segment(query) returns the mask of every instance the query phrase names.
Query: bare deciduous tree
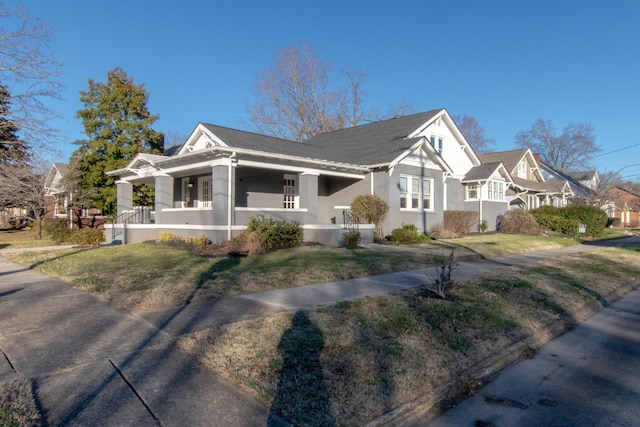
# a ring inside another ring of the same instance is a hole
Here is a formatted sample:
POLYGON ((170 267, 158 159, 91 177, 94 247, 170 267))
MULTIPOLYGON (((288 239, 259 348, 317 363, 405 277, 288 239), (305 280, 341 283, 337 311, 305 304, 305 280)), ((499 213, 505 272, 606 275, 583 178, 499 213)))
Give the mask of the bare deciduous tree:
POLYGON ((476 119, 472 116, 463 115, 463 116, 456 115, 452 117, 459 129, 463 134, 473 149, 477 153, 484 153, 490 151, 493 147, 495 141, 491 138, 488 138, 485 133, 485 129, 480 125, 476 119))
POLYGON ((599 207, 604 207, 611 202, 609 192, 615 187, 622 185, 622 180, 619 173, 610 171, 599 174, 599 180, 597 185, 585 198, 584 202, 589 205, 599 207))
POLYGON ((278 52, 275 64, 264 71, 254 84, 253 92, 255 96, 255 102, 247 102, 246 107, 249 118, 249 126, 262 133, 301 142, 315 135, 387 117, 392 117, 410 112, 412 108, 409 103, 403 102, 395 106, 383 115, 365 107, 368 94, 364 88, 366 81, 366 73, 357 69, 349 69, 336 78, 331 73, 331 63, 319 56, 308 44, 304 43, 299 47, 292 46, 278 52))
POLYGON ((0 196, 0 206, 5 207, 22 207, 27 209, 33 217, 28 217, 35 222, 35 227, 36 239, 41 239, 42 235, 41 226, 45 211, 46 206, 45 195, 46 194, 45 187, 46 171, 44 162, 40 160, 32 160, 29 162, 0 163, 0 196))
POLYGON ((51 125, 51 119, 56 118, 56 113, 45 102, 49 99, 58 99, 63 87, 59 79, 61 72, 61 64, 48 49, 52 34, 50 26, 37 19, 30 17, 26 9, 18 6, 10 8, 0 2, 0 81, 11 90, 12 119, 19 125, 22 140, 28 141, 31 145, 40 144, 49 148, 59 134, 51 125))
POLYGON ((554 166, 569 170, 577 168, 589 168, 591 159, 602 149, 595 141, 594 129, 592 125, 585 123, 570 123, 563 130, 561 134, 557 135, 556 128, 550 120, 538 119, 529 130, 519 132, 516 136, 515 145, 524 148, 529 148, 536 154, 540 154, 542 160, 554 166))

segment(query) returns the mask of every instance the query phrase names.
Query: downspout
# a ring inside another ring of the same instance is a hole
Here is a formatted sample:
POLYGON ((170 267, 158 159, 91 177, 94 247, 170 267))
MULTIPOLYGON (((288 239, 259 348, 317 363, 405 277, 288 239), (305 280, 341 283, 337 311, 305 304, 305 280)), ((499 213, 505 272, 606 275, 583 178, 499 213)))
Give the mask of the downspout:
POLYGON ((482 224, 483 218, 483 192, 484 184, 482 184, 479 190, 479 224, 482 224))
POLYGON ((370 170, 370 194, 373 195, 374 195, 374 171, 372 170, 370 170))
POLYGON ((232 234, 232 199, 233 201, 232 194, 232 175, 233 159, 236 155, 236 152, 234 152, 229 156, 228 175, 228 221, 227 240, 231 240, 232 234))

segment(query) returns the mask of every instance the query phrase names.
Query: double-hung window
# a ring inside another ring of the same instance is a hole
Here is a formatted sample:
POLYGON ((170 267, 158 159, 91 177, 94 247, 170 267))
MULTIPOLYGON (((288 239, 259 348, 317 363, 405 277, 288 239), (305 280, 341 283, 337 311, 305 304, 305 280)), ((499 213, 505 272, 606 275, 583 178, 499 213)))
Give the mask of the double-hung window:
POLYGON ((518 163, 517 176, 520 178, 527 179, 527 165, 526 161, 523 160, 518 163))
POLYGON ((467 199, 478 199, 478 184, 476 183, 471 183, 467 185, 467 199))
POLYGON ((407 175, 401 175, 399 184, 400 196, 400 208, 416 210, 420 209, 429 210, 433 209, 432 203, 433 195, 433 179, 429 178, 423 178, 407 175))
POLYGON ((499 201, 504 200, 505 196, 504 195, 504 183, 500 181, 491 181, 491 180, 487 182, 487 200, 494 200, 499 201))

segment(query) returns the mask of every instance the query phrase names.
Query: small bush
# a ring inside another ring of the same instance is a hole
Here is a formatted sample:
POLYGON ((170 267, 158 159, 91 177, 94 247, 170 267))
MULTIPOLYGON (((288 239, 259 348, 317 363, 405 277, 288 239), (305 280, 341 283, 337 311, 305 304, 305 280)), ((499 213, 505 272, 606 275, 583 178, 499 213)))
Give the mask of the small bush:
POLYGON ((87 247, 99 246, 105 239, 103 230, 86 228, 75 231, 71 233, 71 243, 87 247))
POLYGON ((486 232, 488 228, 488 224, 486 220, 482 220, 482 221, 478 226, 478 231, 482 233, 486 232))
POLYGON ((359 246, 361 241, 361 237, 360 233, 354 230, 349 230, 343 234, 343 246, 348 249, 354 249, 359 246))
POLYGON ((429 233, 430 238, 435 240, 442 239, 449 239, 459 237, 456 233, 450 230, 445 229, 444 225, 442 223, 438 223, 430 228, 429 233))
POLYGON ((375 224, 375 233, 378 237, 383 236, 382 223, 385 219, 389 208, 387 203, 379 197, 375 195, 358 195, 352 202, 350 206, 351 212, 363 223, 375 224))
POLYGON ((68 243, 72 242, 72 231, 68 227, 66 222, 64 219, 54 218, 44 218, 42 222, 42 226, 43 230, 50 236, 51 240, 59 244, 64 243, 68 243))
POLYGON ((265 215, 258 215, 249 219, 247 230, 257 234, 260 238, 261 247, 266 250, 278 249, 296 246, 302 244, 303 233, 299 223, 297 222, 277 221, 263 216, 265 215))
POLYGON ((464 234, 476 228, 479 221, 479 213, 474 211, 448 210, 444 211, 443 222, 443 228, 457 234, 464 234))
POLYGON ((423 243, 429 240, 428 236, 420 232, 417 227, 413 224, 402 224, 402 228, 394 229, 391 234, 390 239, 393 243, 423 243))
POLYGON ((503 233, 514 234, 535 234, 539 233, 539 226, 534 216, 528 211, 521 209, 515 209, 507 212, 500 218, 499 225, 499 231, 503 233))
POLYGON ((198 247, 204 247, 211 243, 210 242, 209 238, 203 235, 203 236, 198 237, 190 236, 184 238, 184 242, 190 245, 198 247))
POLYGON ((171 232, 164 232, 159 235, 158 242, 169 243, 176 243, 182 241, 181 237, 171 232))

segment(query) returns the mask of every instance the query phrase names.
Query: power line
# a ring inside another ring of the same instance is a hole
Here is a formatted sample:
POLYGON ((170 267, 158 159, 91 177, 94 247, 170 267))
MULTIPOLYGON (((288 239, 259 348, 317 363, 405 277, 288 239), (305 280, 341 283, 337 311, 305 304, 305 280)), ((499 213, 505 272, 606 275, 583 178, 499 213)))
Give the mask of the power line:
POLYGON ((593 156, 593 158, 595 158, 611 154, 635 147, 640 146, 640 143, 638 143, 627 147, 625 147, 615 150, 593 156))

